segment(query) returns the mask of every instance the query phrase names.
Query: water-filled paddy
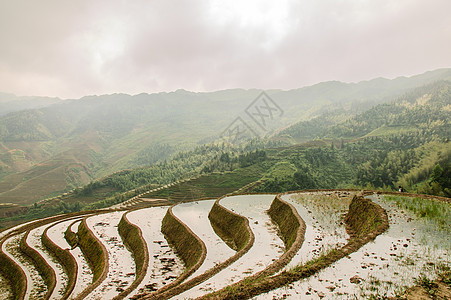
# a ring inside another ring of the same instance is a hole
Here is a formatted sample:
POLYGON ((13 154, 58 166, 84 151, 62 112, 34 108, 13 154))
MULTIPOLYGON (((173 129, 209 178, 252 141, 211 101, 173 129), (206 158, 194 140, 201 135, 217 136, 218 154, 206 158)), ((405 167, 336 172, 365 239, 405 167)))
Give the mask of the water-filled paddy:
POLYGON ((266 212, 268 210, 275 195, 239 195, 223 198, 220 202, 221 205, 234 212, 248 218, 250 227, 255 236, 255 242, 251 249, 237 261, 211 278, 190 290, 183 293, 176 297, 177 299, 192 298, 200 296, 212 291, 217 290, 243 279, 262 270, 283 254, 284 250, 284 246, 282 240, 278 237, 276 227, 274 226, 266 212))
POLYGON ((80 221, 75 221, 71 219, 71 220, 64 221, 56 224, 50 228, 47 232, 48 237, 58 246, 63 249, 69 249, 70 252, 75 259, 77 264, 77 276, 75 285, 73 290, 71 296, 74 297, 83 291, 92 281, 93 276, 91 271, 84 256, 78 246, 72 249, 64 237, 64 233, 70 225, 73 232, 77 232, 80 221))
POLYGON ((234 250, 230 249, 227 245, 221 238, 217 236, 212 227, 208 218, 208 215, 215 201, 216 200, 207 200, 203 201, 180 204, 174 207, 173 210, 174 215, 180 219, 184 223, 205 243, 207 251, 207 255, 203 264, 195 273, 190 276, 191 279, 203 273, 214 266, 223 262, 236 253, 234 250))
POLYGON ((315 258, 333 248, 344 245, 349 237, 344 226, 344 215, 348 209, 351 199, 351 195, 331 192, 318 192, 312 193, 298 193, 282 195, 281 198, 294 206, 306 225, 306 229, 304 242, 301 248, 286 267, 288 269, 315 258))
POLYGON ((131 253, 126 249, 118 232, 118 224, 124 212, 120 211, 92 216, 87 219, 87 225, 95 235, 103 244, 107 250, 109 267, 107 277, 94 291, 90 293, 86 299, 97 299, 99 298, 110 299, 117 295, 128 287, 133 281, 135 277, 135 264, 131 253))
POLYGON ((41 241, 41 236, 44 231, 47 227, 51 226, 53 224, 49 224, 39 227, 30 231, 27 240, 28 245, 37 251, 46 261, 55 272, 56 279, 56 283, 55 288, 50 298, 51 299, 59 299, 64 293, 68 278, 62 267, 50 253, 46 250, 41 241))
POLYGON ((173 281, 184 271, 184 263, 177 257, 175 253, 169 245, 161 231, 161 227, 162 221, 167 211, 168 207, 151 207, 130 212, 126 217, 131 223, 140 227, 148 248, 149 254, 149 266, 142 282, 130 295, 130 296, 144 292, 152 292, 173 281))
POLYGON ((27 284, 27 290, 25 295, 25 299, 42 299, 46 292, 47 288, 42 278, 39 274, 36 268, 26 259, 21 254, 18 249, 19 244, 21 239, 25 233, 13 236, 5 241, 3 244, 2 251, 17 263, 23 270, 26 276, 27 284))
POLYGON ((306 299, 317 299, 321 296, 335 299, 368 298, 372 295, 392 297, 409 287, 415 285, 415 279, 424 276, 430 279, 436 278, 437 274, 443 266, 451 266, 449 240, 448 235, 444 235, 442 231, 437 231, 435 223, 417 217, 409 211, 400 208, 392 201, 383 196, 372 195, 368 197, 386 210, 389 219, 390 227, 386 232, 378 236, 374 241, 367 244, 354 253, 336 262, 329 267, 306 279, 293 283, 286 287, 275 290, 255 298, 264 299, 275 297, 283 297, 289 299, 297 299, 301 296, 306 299))

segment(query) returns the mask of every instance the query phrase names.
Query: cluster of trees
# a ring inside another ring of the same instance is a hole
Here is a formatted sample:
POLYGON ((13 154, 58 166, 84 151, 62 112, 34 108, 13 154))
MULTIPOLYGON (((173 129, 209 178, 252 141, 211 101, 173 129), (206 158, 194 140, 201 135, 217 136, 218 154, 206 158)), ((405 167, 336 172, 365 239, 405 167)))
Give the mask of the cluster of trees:
POLYGON ((451 82, 445 81, 441 81, 418 88, 400 97, 394 102, 378 105, 364 112, 351 117, 343 109, 325 113, 311 120, 297 123, 281 132, 280 135, 291 137, 296 140, 306 140, 316 138, 341 138, 350 139, 359 138, 369 134, 374 130, 383 128, 396 130, 401 128, 412 132, 419 131, 432 135, 436 135, 442 137, 447 137, 451 129, 449 122, 449 117, 450 113, 449 108, 451 96, 451 82))
POLYGON ((368 188, 390 190, 396 190, 399 184, 409 191, 445 196, 449 195, 450 184, 448 179, 450 166, 451 146, 449 142, 438 140, 426 141, 417 134, 407 134, 395 136, 367 138, 354 142, 331 147, 298 148, 292 149, 290 154, 274 158, 287 161, 296 167, 296 171, 292 176, 283 178, 269 178, 256 189, 260 192, 279 192, 298 189, 342 188, 368 188))
POLYGON ((83 187, 75 190, 75 194, 81 196, 86 196, 91 194, 97 190, 103 188, 110 188, 113 193, 121 193, 144 186, 151 185, 162 185, 170 183, 180 179, 194 177, 215 172, 231 171, 237 168, 244 167, 266 160, 266 151, 261 149, 282 145, 280 142, 265 140, 252 140, 247 143, 239 145, 221 144, 208 144, 199 146, 192 150, 179 152, 173 155, 171 159, 161 161, 147 167, 130 170, 125 170, 111 175, 101 180, 94 181, 83 187))

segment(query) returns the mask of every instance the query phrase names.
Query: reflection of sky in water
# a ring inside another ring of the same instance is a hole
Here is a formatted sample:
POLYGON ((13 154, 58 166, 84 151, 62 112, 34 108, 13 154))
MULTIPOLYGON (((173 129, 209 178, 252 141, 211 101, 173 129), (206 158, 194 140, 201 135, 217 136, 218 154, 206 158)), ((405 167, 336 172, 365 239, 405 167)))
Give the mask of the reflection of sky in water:
POLYGON ((218 264, 223 262, 235 254, 235 251, 229 248, 225 242, 218 236, 216 234, 211 226, 208 215, 215 201, 216 200, 205 200, 203 201, 193 202, 176 205, 173 209, 173 213, 177 217, 191 229, 204 243, 206 247, 207 253, 205 260, 201 267, 187 279, 193 278, 203 273, 218 264))
POLYGON ((88 226, 95 235, 105 247, 108 253, 109 265, 108 273, 106 279, 92 292, 84 299, 98 299, 100 296, 105 299, 110 299, 120 293, 118 287, 125 289, 132 283, 135 277, 135 264, 130 251, 125 247, 119 234, 117 228, 124 211, 115 212, 93 216, 88 218, 87 221, 88 226))
POLYGON ((344 245, 349 237, 345 229, 342 219, 343 209, 347 208, 350 201, 348 200, 336 197, 333 198, 317 194, 306 193, 304 194, 290 194, 282 195, 282 200, 286 201, 294 206, 298 213, 304 221, 306 225, 306 230, 303 244, 301 248, 285 268, 287 270, 300 264, 304 263, 337 246, 344 245))
MULTIPOLYGON (((92 279, 92 273, 87 264, 87 262, 82 253, 80 249, 77 247, 69 251, 71 252, 77 263, 78 270, 77 275, 75 286, 72 292, 74 296, 80 293, 91 283, 92 279)), ((55 225, 47 231, 48 237, 58 246, 63 249, 71 249, 70 245, 67 242, 64 237, 64 233, 69 225, 75 221, 73 220, 69 220, 55 225)), ((72 231, 77 232, 77 229, 80 222, 76 222, 71 228, 72 231)))
MULTIPOLYGON (((179 259, 169 245, 161 232, 161 223, 167 211, 168 207, 151 207, 134 211, 127 214, 127 218, 131 223, 140 227, 148 248, 149 254, 149 265, 145 276, 143 280, 133 292, 128 296, 132 296, 142 292, 148 285, 152 289, 158 289, 174 280, 183 272, 184 268, 183 262, 179 259)), ((149 292, 153 290, 147 289, 149 292)))
POLYGON ((25 295, 25 299, 42 299, 43 295, 45 295, 47 288, 42 278, 39 274, 36 268, 26 260, 24 258, 18 251, 18 246, 21 240, 25 233, 21 233, 23 234, 16 235, 6 240, 3 244, 2 251, 17 263, 21 267, 24 272, 26 276, 27 284, 27 290, 25 295))
POLYGON ((283 243, 278 236, 275 228, 266 212, 269 208, 275 195, 238 195, 224 198, 220 202, 221 205, 249 219, 249 224, 255 236, 255 242, 251 249, 237 261, 211 278, 190 290, 179 295, 173 298, 175 299, 194 298, 222 288, 233 283, 262 270, 276 259, 282 255, 284 248, 283 243))
POLYGON ((411 213, 397 208, 395 202, 383 200, 385 198, 372 195, 370 199, 379 204, 387 211, 390 223, 389 229, 384 233, 378 236, 374 241, 367 244, 354 253, 338 261, 329 267, 306 279, 291 284, 287 287, 280 288, 254 298, 259 299, 267 299, 273 297, 280 297, 285 294, 287 299, 318 299, 320 294, 332 299, 366 298, 372 293, 378 295, 394 296, 396 292, 407 286, 415 285, 414 279, 424 274, 430 278, 434 278, 439 264, 450 266, 450 256, 449 237, 431 229, 436 225, 418 219, 411 213), (350 283, 350 278, 357 275, 364 280, 359 284, 350 283), (437 233, 431 235, 432 231, 437 233), (373 293, 369 289, 374 289, 373 293))
POLYGON ((41 241, 41 236, 44 230, 53 224, 47 224, 47 225, 39 227, 35 229, 30 231, 27 240, 28 245, 37 251, 46 261, 55 272, 56 280, 56 284, 53 292, 50 299, 55 299, 59 297, 64 294, 64 290, 67 283, 67 276, 62 267, 44 248, 41 241))

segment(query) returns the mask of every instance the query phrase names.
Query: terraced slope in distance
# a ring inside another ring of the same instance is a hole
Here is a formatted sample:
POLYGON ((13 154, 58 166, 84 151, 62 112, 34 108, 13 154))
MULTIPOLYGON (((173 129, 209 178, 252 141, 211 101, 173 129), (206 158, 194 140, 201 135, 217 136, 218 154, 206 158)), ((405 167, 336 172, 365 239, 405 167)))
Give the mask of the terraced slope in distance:
MULTIPOLYGON (((283 244, 281 237, 294 235, 283 226, 291 223, 280 210, 276 210, 282 219, 272 222, 266 212, 274 203, 275 195, 243 195, 229 196, 219 201, 226 209, 246 217, 255 237, 255 241, 248 253, 202 282, 196 282, 193 286, 184 284, 206 273, 236 252, 228 247, 214 231, 203 232, 210 221, 206 217, 212 209, 214 199, 175 205, 172 211, 182 222, 206 244, 206 258, 199 266, 198 272, 173 283, 192 263, 186 260, 187 266, 175 256, 173 251, 161 232, 163 217, 168 211, 168 207, 152 207, 130 211, 128 215, 130 223, 138 225, 148 248, 149 264, 142 282, 130 293, 129 297, 155 299, 181 298, 199 295, 205 298, 246 298, 255 297, 259 299, 278 298, 305 298, 346 299, 350 297, 377 297, 383 295, 393 296, 420 282, 432 282, 441 276, 449 275, 450 264, 449 240, 441 238, 449 235, 448 219, 451 213, 449 199, 416 198, 410 194, 377 195, 372 192, 366 192, 366 198, 359 196, 350 201, 356 191, 337 190, 333 191, 299 191, 277 196, 291 205, 305 223, 305 241, 284 270, 254 274, 276 263, 284 254, 292 243, 288 237, 283 244), (215 240, 221 243, 229 253, 214 254, 215 240), (190 289, 180 294, 169 293, 180 285, 190 289), (244 269, 240 276, 223 274, 239 274, 240 264, 244 269), (253 258, 267 261, 251 263, 253 258), (245 267, 252 264, 252 271, 245 267), (391 226, 386 230, 387 220, 391 226), (272 238, 262 238, 262 234, 272 238), (388 218, 384 219, 385 210, 388 218)), ((65 253, 82 265, 76 267, 79 272, 89 269, 86 260, 79 257, 79 239, 88 233, 75 238, 71 246, 65 241, 62 233, 68 228, 77 233, 79 225, 73 214, 48 220, 37 221, 28 228, 26 224, 0 234, 0 242, 10 245, 3 248, 0 256, 4 257, 6 265, 11 265, 11 260, 4 252, 20 240, 29 229, 34 238, 28 244, 36 244, 42 234, 37 234, 33 228, 41 230, 47 228, 48 237, 65 253)), ((111 232, 117 232, 116 225, 109 226, 113 217, 119 222, 115 215, 121 216, 125 211, 103 210, 94 213, 92 224, 83 230, 94 230, 96 224, 105 230, 97 233, 98 240, 106 249, 109 242, 125 250, 122 239, 111 232)), ((99 286, 97 297, 102 297, 102 285, 118 294, 126 287, 123 281, 101 279, 92 281, 92 277, 76 276, 72 298, 90 299, 96 296, 81 292, 99 286), (83 289, 77 288, 80 282, 85 282, 83 289)), ((42 298, 49 288, 43 280, 39 283, 29 275, 14 288, 3 274, 0 283, 9 287, 4 294, 13 299, 23 299, 23 293, 27 293, 26 298, 42 298), (21 282, 30 285, 29 289, 20 287, 21 282)), ((117 270, 121 270, 121 262, 128 267, 134 262, 123 260, 118 252, 107 251, 107 255, 99 260, 106 264, 116 255, 117 270)), ((132 284, 135 274, 118 271, 117 276, 130 279, 126 285, 132 284)), ((30 268, 21 263, 16 268, 18 273, 30 273, 30 268)), ((52 299, 64 298, 61 293, 53 293, 52 299)), ((22 260, 18 251, 15 256, 22 260)))

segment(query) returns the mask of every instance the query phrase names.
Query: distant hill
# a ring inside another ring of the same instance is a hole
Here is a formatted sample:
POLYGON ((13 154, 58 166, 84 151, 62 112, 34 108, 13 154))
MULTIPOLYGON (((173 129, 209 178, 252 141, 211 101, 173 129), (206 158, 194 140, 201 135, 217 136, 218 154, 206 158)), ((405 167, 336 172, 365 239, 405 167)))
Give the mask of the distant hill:
POLYGON ((54 97, 24 97, 26 96, 19 97, 15 95, 6 93, 0 93, 0 116, 13 112, 18 111, 30 109, 37 109, 52 105, 63 101, 62 99, 54 97))
POLYGON ((412 90, 393 101, 378 105, 354 116, 347 113, 344 108, 325 112, 310 120, 296 123, 278 133, 278 137, 285 137, 297 142, 318 138, 345 139, 352 139, 371 136, 389 135, 395 133, 414 133, 420 131, 432 131, 445 138, 451 131, 449 122, 451 115, 451 81, 439 81, 412 90))
MULTIPOLYGON (((344 132, 356 123, 342 123, 377 105, 390 102, 415 88, 441 80, 451 79, 451 69, 442 69, 407 78, 402 77, 391 80, 381 78, 357 83, 325 82, 312 86, 287 91, 271 90, 265 91, 284 113, 281 117, 276 116, 266 129, 262 131, 244 111, 262 91, 236 89, 205 93, 197 93, 181 90, 169 93, 129 95, 121 94, 89 96, 74 100, 44 99, 31 103, 32 98, 27 102, 14 102, 10 112, 0 117, 0 202, 30 203, 48 196, 57 194, 119 170, 145 166, 167 159, 179 151, 192 149, 197 145, 217 140, 221 134, 238 116, 262 136, 271 136, 292 141, 308 140, 318 136, 329 137, 355 138, 365 134, 379 134, 376 130, 386 131, 390 124, 368 125, 355 135, 344 132), (300 122, 311 122, 312 126, 304 133, 293 134, 300 122), (23 103, 25 109, 21 109, 19 103, 23 103)), ((0 94, 0 104, 9 103, 12 96, 0 94)))

